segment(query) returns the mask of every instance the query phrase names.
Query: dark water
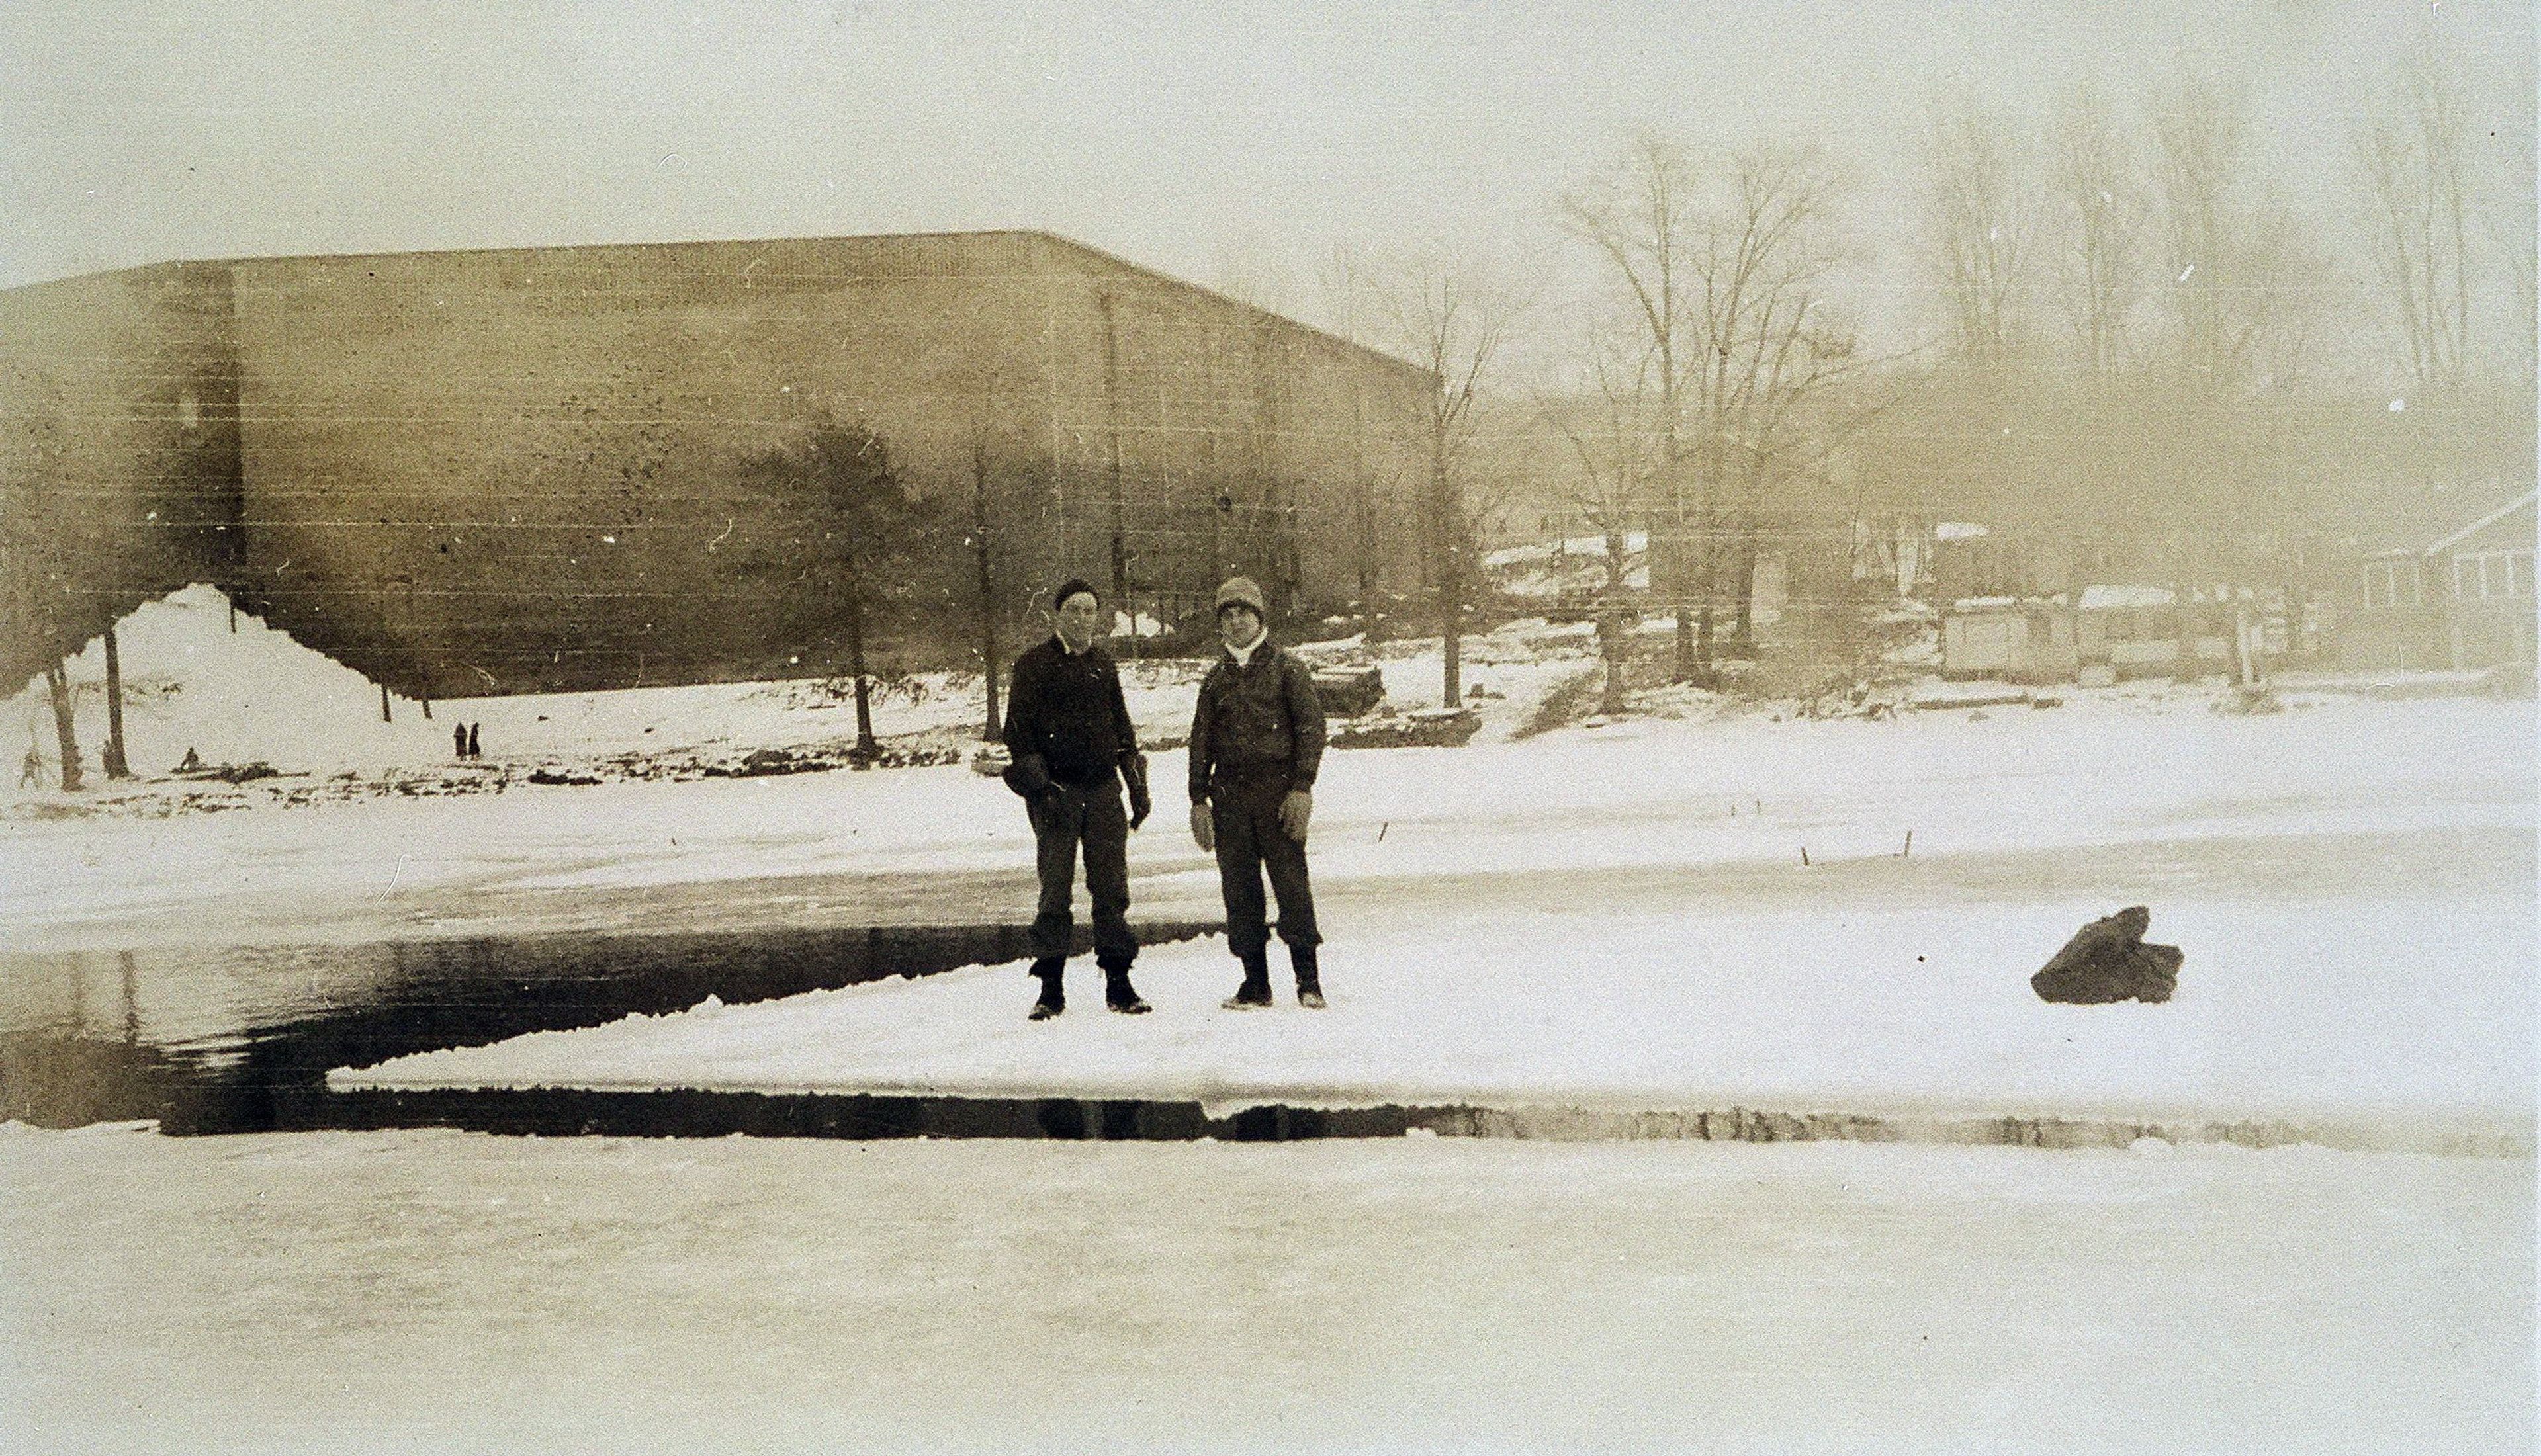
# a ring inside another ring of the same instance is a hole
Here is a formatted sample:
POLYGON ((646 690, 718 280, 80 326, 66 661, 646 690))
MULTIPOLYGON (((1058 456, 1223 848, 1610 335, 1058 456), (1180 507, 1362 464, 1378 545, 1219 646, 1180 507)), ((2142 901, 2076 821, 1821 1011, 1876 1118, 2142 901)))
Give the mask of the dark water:
POLYGON ((1470 1134, 1471 1109, 1391 1106, 1333 1110, 1265 1105, 1211 1118, 1198 1102, 720 1092, 686 1089, 616 1091, 537 1089, 308 1092, 286 1095, 287 1125, 361 1130, 439 1126, 518 1136, 712 1137, 742 1136, 866 1140, 921 1138, 1272 1142, 1327 1138, 1402 1137, 1413 1128, 1470 1134), (288 1105, 292 1095, 310 1098, 306 1107, 288 1105))
MULTIPOLYGON (((400 1124, 373 1098, 347 1099, 325 1090, 325 1072, 422 1051, 488 1043, 528 1032, 597 1025, 630 1014, 686 1009, 711 995, 733 1005, 878 980, 1021 959, 1030 954, 1021 925, 767 930, 678 935, 483 937, 339 945, 169 949, 0 956, 0 1117, 55 1128, 155 1118, 169 1134, 200 1134, 400 1124)), ((1140 938, 1154 944, 1217 932, 1212 922, 1143 924, 1140 938)), ((666 1101, 652 1114, 621 1113, 612 1125, 632 1133, 650 1115, 670 1134, 678 1121, 666 1101)))

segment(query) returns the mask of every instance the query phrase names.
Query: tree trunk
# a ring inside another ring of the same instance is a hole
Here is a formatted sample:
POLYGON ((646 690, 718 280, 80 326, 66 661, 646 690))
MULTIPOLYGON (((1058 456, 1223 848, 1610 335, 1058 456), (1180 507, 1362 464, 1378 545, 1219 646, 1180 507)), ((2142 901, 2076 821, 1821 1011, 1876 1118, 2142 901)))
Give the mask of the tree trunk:
POLYGON ((56 730, 60 772, 60 788, 65 794, 82 789, 83 779, 73 716, 73 702, 69 683, 62 664, 55 662, 44 669, 56 730))
POLYGON ((1695 606, 1692 589, 1694 573, 1691 567, 1689 543, 1680 518, 1662 558, 1666 564, 1667 592, 1674 600, 1674 655, 1671 681, 1681 683, 1692 681, 1696 675, 1699 659, 1695 625, 1695 606))
POLYGON ((1449 708, 1459 707, 1462 703, 1461 670, 1461 604, 1451 587, 1442 592, 1443 659, 1442 705, 1449 708))
POLYGON ((1436 583, 1442 645, 1442 707, 1453 710, 1462 707, 1461 660, 1461 588, 1451 481, 1446 460, 1445 423, 1436 424, 1437 437, 1433 442, 1431 507, 1436 583))
POLYGON ((1733 609, 1732 642, 1741 653, 1752 651, 1754 640, 1752 611, 1757 553, 1753 527, 1742 533, 1737 564, 1732 573, 1732 580, 1738 593, 1733 609))
POLYGON ((103 767, 109 780, 132 778, 127 763, 121 698, 121 680, 117 635, 109 627, 104 636, 109 732, 103 755, 103 767))
POLYGON ((2183 581, 2174 587, 2175 627, 2176 639, 2173 677, 2178 682, 2193 682, 2203 675, 2198 657, 2199 640, 2203 636, 2191 586, 2183 581))
POLYGON ((856 739, 853 752, 861 756, 870 756, 878 751, 878 742, 873 730, 870 702, 870 686, 867 674, 860 585, 852 582, 845 592, 850 671, 853 679, 856 722, 856 739))
POLYGON ((1599 711, 1610 719, 1623 713, 1626 702, 1625 659, 1627 641, 1621 605, 1629 587, 1628 565, 1629 520, 1620 521, 1610 513, 1605 533, 1606 557, 1604 594, 1597 604, 1597 638, 1605 671, 1599 711))
POLYGON ((1624 656, 1626 636, 1620 611, 1609 605, 1601 611, 1597 620, 1597 634, 1604 674, 1600 703, 1600 713, 1610 718, 1623 714, 1626 704, 1626 689, 1624 656))

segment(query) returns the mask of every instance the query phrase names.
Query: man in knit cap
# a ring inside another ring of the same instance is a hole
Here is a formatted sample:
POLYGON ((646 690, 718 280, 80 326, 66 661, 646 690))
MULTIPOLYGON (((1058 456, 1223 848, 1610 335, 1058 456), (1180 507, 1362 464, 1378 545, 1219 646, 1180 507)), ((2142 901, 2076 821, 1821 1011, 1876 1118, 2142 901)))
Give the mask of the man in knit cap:
POLYGON ((1236 576, 1220 586, 1214 600, 1224 652, 1200 685, 1188 753, 1193 835, 1202 850, 1213 850, 1219 866, 1230 946, 1243 966, 1243 985, 1224 1005, 1237 1009, 1270 1005, 1264 870, 1278 904, 1277 934, 1289 951, 1300 1005, 1316 1009, 1326 1005, 1319 974, 1317 930, 1305 850, 1315 781, 1326 740, 1325 717, 1307 664, 1267 639, 1265 595, 1252 580, 1236 576))
POLYGON ((1106 973, 1106 1005, 1117 1013, 1143 1013, 1151 1009, 1131 986, 1128 972, 1139 947, 1125 918, 1128 901, 1126 839, 1151 811, 1146 774, 1114 659, 1097 638, 1103 607, 1091 585, 1071 578, 1053 596, 1055 635, 1024 653, 1014 664, 1003 737, 1013 759, 1004 781, 1025 798, 1037 841, 1040 899, 1030 936, 1041 991, 1030 1019, 1045 1020, 1064 1010, 1063 968, 1071 946, 1074 867, 1081 847, 1092 905, 1097 965, 1106 973), (1121 795, 1125 781, 1129 803, 1125 815, 1121 795))

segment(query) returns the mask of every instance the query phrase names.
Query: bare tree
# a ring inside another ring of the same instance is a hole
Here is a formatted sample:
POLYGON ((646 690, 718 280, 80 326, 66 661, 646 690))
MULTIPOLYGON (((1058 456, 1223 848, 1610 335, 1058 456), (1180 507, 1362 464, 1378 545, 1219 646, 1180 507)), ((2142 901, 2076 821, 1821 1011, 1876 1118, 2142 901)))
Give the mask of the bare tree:
POLYGON ((1442 646, 1442 704, 1450 708, 1462 705, 1461 632, 1470 585, 1468 565, 1476 545, 1476 521, 1481 512, 1472 459, 1477 400, 1526 301, 1473 261, 1435 254, 1409 258, 1389 269, 1389 282, 1379 291, 1390 344, 1430 375, 1432 385, 1420 401, 1416 428, 1425 448, 1428 479, 1422 514, 1442 646))
POLYGON ((1801 472, 1824 454, 1825 437, 1814 412, 1827 388, 1862 368, 1854 336, 1837 317, 1830 287, 1854 254, 1840 232, 1836 208, 1840 185, 1830 162, 1817 148, 1756 145, 1733 155, 1704 221, 1696 263, 1699 305, 1692 321, 1698 366, 1694 418, 1700 478, 1693 524, 1699 596, 1694 674, 1708 673, 1724 566, 1729 566, 1741 627, 1751 594, 1760 514, 1773 481, 1801 472))
POLYGON ((2026 334, 2037 203, 2002 120, 1969 93, 1933 107, 1923 136, 1920 201, 1923 213, 1922 258, 1944 300, 1949 355, 1963 364, 1987 371, 2008 363, 2026 334))
POLYGON ((2128 355, 2128 322, 2145 289, 2147 206, 2135 146, 2123 121, 2098 89, 2086 85, 2071 93, 2054 123, 2050 188, 2054 276, 2063 312, 2087 374, 2105 383, 2128 355))
POLYGON ((1603 256, 1650 346, 1659 441, 1658 492, 1669 540, 1651 542, 1677 615, 1675 676, 1681 681, 1708 676, 1724 566, 1743 584, 1752 571, 1759 512, 1770 480, 1817 448, 1807 412, 1824 387, 1859 368, 1851 333, 1835 321, 1829 287, 1851 255, 1837 226, 1838 180, 1823 152, 1762 143, 1739 150, 1709 174, 1698 171, 1683 150, 1661 136, 1637 137, 1614 170, 1562 203, 1562 217, 1603 256))
POLYGON ((2273 194, 2254 194, 2246 166, 2250 130, 2244 100, 2200 78, 2190 78, 2158 97, 2153 114, 2154 175, 2171 277, 2167 293, 2176 331, 2176 361, 2196 391, 2220 394, 2255 385, 2287 383, 2302 363, 2300 345, 2308 341, 2317 262, 2302 242, 2306 230, 2273 194))
POLYGON ((1654 589, 1674 603, 1677 678, 1692 676, 1697 660, 1693 614, 1698 573, 1690 539, 1693 500, 1685 464, 1686 406, 1697 384, 1697 341, 1691 337, 1700 245, 1702 180, 1687 150, 1667 136, 1647 131, 1632 138, 1606 172, 1559 202, 1559 213, 1568 230, 1595 248, 1627 301, 1649 360, 1645 388, 1655 395, 1656 493, 1669 520, 1666 532, 1653 532, 1647 551, 1654 589))
POLYGON ((2490 201, 2484 209, 2490 243, 2502 258, 2512 292, 2514 311, 2505 321, 2509 357, 2520 365, 2520 377, 2526 396, 2531 394, 2536 367, 2536 349, 2541 349, 2541 313, 2536 313, 2535 264, 2536 252, 2534 199, 2536 182, 2534 133, 2527 119, 2505 129, 2506 142, 2499 154, 2503 185, 2492 188, 2490 201))
MULTIPOLYGON (((1625 617, 1629 609, 1633 526, 1645 522, 1649 488, 1660 467, 1662 434, 1655 419, 1651 351, 1644 347, 1621 348, 1613 340, 1592 340, 1587 348, 1586 388, 1572 398, 1538 398, 1538 415, 1569 444, 1578 469, 1563 499, 1602 539, 1602 581, 1595 604, 1597 635, 1604 674, 1600 711, 1610 716, 1623 712, 1627 685, 1625 617)), ((1642 556, 1647 564, 1647 535, 1644 530, 1642 556)))
POLYGON ((2251 568, 2234 550, 2237 525, 2290 513, 2259 426, 2263 393, 2283 393, 2300 381, 2316 321, 2316 280, 2327 270, 2307 240, 2309 230, 2268 189, 2255 185, 2247 172, 2249 125, 2241 97, 2192 77, 2158 96, 2153 112, 2154 175, 2170 277, 2165 290, 2174 327, 2169 431, 2181 448, 2167 502, 2146 532, 2168 538, 2176 600, 2179 673, 2197 674, 2196 644, 2204 632, 2194 595, 2202 584, 2229 588, 2251 568))
POLYGON ((2375 275, 2407 351, 2411 381, 2419 388, 2458 388, 2466 381, 2473 311, 2468 126, 2452 75, 2453 67, 2429 34, 2400 60, 2378 104, 2358 127, 2354 141, 2360 180, 2368 204, 2358 213, 2368 233, 2375 275))

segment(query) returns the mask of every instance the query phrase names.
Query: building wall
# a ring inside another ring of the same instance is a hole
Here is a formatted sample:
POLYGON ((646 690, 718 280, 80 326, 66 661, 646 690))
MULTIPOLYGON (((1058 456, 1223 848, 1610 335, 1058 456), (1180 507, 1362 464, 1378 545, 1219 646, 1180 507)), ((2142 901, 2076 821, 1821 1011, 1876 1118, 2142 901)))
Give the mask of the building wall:
POLYGON ((994 234, 978 238, 702 244, 253 261, 237 265, 251 578, 276 624, 385 681, 449 694, 747 676, 798 665, 808 644, 782 631, 806 540, 800 504, 770 498, 749 469, 753 457, 796 444, 823 420, 875 429, 918 490, 941 497, 968 479, 974 433, 1003 458, 1036 447, 1047 304, 1029 239, 994 234))
MULTIPOLYGON (((1125 565, 1134 589, 1170 614, 1198 605, 1227 570, 1252 572, 1293 608, 1347 601, 1365 579, 1396 591, 1417 585, 1408 446, 1399 436, 1428 378, 1410 367, 1054 237, 1009 233, 249 260, 109 275, 10 293, 9 412, 24 478, 62 481, 61 497, 110 502, 120 531, 46 520, 44 558, 142 593, 127 600, 91 585, 83 638, 146 595, 209 576, 298 638, 401 690, 443 696, 836 671, 840 614, 802 584, 811 521, 801 502, 773 494, 752 462, 800 444, 824 422, 875 430, 913 488, 947 514, 936 554, 894 580, 900 602, 872 625, 880 655, 912 665, 963 665, 981 636, 975 543, 986 541, 1001 657, 1038 628, 1037 599, 1067 571, 1110 582, 1117 453, 1125 565), (220 518, 217 559, 156 564, 129 534, 178 468, 220 518)), ((45 653, 21 641, 11 660, 39 666, 45 653)))
POLYGON ((2069 681, 2077 667, 2074 615, 2064 608, 2040 602, 1953 611, 1942 620, 1943 673, 1950 678, 1995 677, 2027 682, 2069 681))
POLYGON ((227 586, 236 576, 241 541, 234 373, 227 272, 216 266, 165 265, 0 292, 0 691, 11 693, 49 661, 84 643, 140 602, 200 580, 227 586))
POLYGON ((1065 499, 1066 564, 1100 585, 1112 582, 1112 501, 1123 502, 1125 574, 1133 596, 1162 603, 1168 617, 1205 608, 1216 582, 1238 571, 1258 578, 1279 611, 1334 608, 1366 594, 1413 591, 1420 579, 1416 423, 1428 377, 1411 367, 1265 312, 1052 240, 1059 286, 1053 360, 1053 451, 1065 499))
POLYGON ((2473 670, 2535 661, 2534 509, 2528 503, 2465 538, 2427 553, 2391 552, 2351 564, 2350 579, 2339 599, 2344 618, 2339 635, 2340 659, 2348 666, 2473 670))

